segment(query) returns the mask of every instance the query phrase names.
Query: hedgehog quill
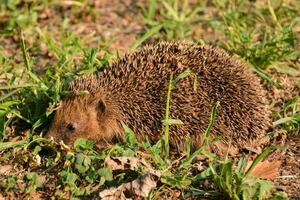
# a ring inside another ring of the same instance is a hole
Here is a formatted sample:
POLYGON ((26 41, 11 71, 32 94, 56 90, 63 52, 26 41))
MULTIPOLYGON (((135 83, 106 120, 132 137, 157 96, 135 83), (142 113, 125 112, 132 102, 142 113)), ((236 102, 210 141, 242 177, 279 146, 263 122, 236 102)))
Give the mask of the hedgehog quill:
POLYGON ((181 149, 187 135, 191 135, 193 146, 198 147, 202 144, 204 132, 208 124, 212 105, 218 101, 217 117, 211 135, 215 137, 219 137, 222 143, 227 144, 231 141, 232 145, 237 148, 241 148, 246 144, 261 137, 270 126, 270 115, 266 105, 265 95, 257 77, 242 63, 236 59, 231 57, 222 50, 210 46, 179 42, 161 42, 155 45, 147 45, 125 56, 101 71, 96 75, 83 76, 75 80, 70 84, 71 96, 64 99, 56 113, 47 135, 52 136, 57 140, 62 140, 67 144, 71 144, 78 138, 88 138, 100 146, 104 147, 117 141, 122 141, 124 134, 121 124, 121 120, 125 123, 134 131, 138 140, 148 139, 153 142, 159 140, 163 133, 162 121, 164 117, 169 81, 171 73, 176 77, 187 69, 194 75, 181 79, 172 90, 172 95, 170 107, 170 118, 182 120, 183 124, 170 126, 170 145, 181 149), (88 90, 88 95, 76 95, 81 91, 88 90), (197 86, 193 87, 196 80, 197 86))

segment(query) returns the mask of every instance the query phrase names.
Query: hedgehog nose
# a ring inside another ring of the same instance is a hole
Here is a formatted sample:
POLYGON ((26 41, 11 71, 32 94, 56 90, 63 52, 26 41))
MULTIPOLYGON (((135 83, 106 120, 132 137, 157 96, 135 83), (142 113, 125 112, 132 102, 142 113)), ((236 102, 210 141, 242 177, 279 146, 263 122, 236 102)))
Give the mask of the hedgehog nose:
POLYGON ((60 134, 58 132, 54 131, 50 130, 52 131, 48 131, 45 136, 46 138, 59 143, 61 139, 62 140, 66 140, 62 137, 60 137, 60 134))
POLYGON ((45 133, 44 137, 49 138, 51 138, 51 136, 54 140, 55 138, 55 136, 58 135, 57 133, 50 129, 51 130, 49 130, 45 133))
POLYGON ((53 137, 53 135, 51 131, 47 131, 44 135, 44 137, 49 138, 53 137))

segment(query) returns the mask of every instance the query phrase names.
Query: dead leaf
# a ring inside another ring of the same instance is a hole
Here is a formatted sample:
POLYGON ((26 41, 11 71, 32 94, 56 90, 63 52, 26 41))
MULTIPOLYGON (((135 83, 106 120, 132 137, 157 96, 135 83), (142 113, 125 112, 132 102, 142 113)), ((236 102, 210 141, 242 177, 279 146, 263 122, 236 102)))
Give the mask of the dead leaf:
POLYGON ((256 165, 250 173, 250 175, 260 178, 265 179, 272 179, 278 176, 279 176, 279 172, 281 164, 281 161, 277 160, 273 161, 269 161, 268 160, 261 162, 256 165))
POLYGON ((46 175, 39 175, 39 178, 42 184, 46 183, 47 177, 46 179, 46 175))
MULTIPOLYGON (((71 147, 70 147, 63 142, 63 141, 62 139, 59 143, 62 150, 67 151, 65 152, 70 152, 71 151, 71 147)), ((54 140, 52 136, 51 139, 52 140, 54 140)))
POLYGON ((120 185, 118 188, 114 188, 105 190, 99 193, 100 198, 104 200, 111 200, 115 199, 128 200, 133 198, 135 199, 139 197, 143 197, 144 198, 148 197, 150 191, 156 187, 157 183, 153 174, 147 173, 131 182, 120 185), (126 192, 126 197, 125 195, 126 192))
POLYGON ((145 160, 141 158, 131 157, 109 157, 111 156, 107 157, 106 158, 104 162, 105 165, 113 170, 124 170, 128 169, 133 170, 137 170, 141 168, 142 167, 147 169, 144 170, 148 172, 147 173, 153 174, 160 178, 161 174, 161 173, 153 168, 150 164, 148 164, 145 160))
POLYGON ((9 174, 13 168, 13 166, 9 165, 2 165, 4 166, 0 166, 0 174, 3 175, 9 175, 9 174))
POLYGON ((138 167, 139 160, 137 158, 133 157, 109 157, 111 156, 105 158, 104 164, 109 167, 113 170, 126 170, 124 169, 136 170, 138 167))
POLYGON ((1 196, 1 192, 0 195, 0 200, 13 200, 17 199, 17 198, 14 192, 6 192, 6 196, 1 196))
POLYGON ((43 199, 42 194, 38 192, 35 192, 31 194, 30 197, 29 197, 25 199, 32 200, 42 200, 43 199))

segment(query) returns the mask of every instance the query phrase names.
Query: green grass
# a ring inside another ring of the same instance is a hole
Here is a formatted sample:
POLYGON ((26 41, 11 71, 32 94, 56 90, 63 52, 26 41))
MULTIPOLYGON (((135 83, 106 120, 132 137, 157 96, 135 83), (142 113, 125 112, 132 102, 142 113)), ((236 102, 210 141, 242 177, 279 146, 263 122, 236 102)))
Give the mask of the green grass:
MULTIPOLYGON (((103 151, 95 151, 92 142, 82 139, 77 140, 74 145, 74 151, 67 151, 56 146, 53 142, 39 136, 30 136, 21 143, 10 145, 1 144, 0 149, 3 151, 13 147, 15 155, 18 155, 19 159, 25 161, 31 168, 36 170, 43 169, 41 175, 54 173, 58 175, 56 185, 59 186, 54 193, 55 198, 87 196, 100 189, 104 186, 115 187, 130 180, 129 172, 122 175, 113 173, 111 169, 104 166, 104 159, 108 156, 137 156, 137 148, 145 151, 149 150, 156 155, 149 160, 162 174, 161 181, 164 184, 156 190, 158 191, 162 188, 176 188, 180 190, 188 197, 191 191, 197 191, 198 195, 206 193, 212 196, 221 195, 220 192, 232 199, 251 199, 255 198, 262 199, 271 196, 271 191, 274 187, 271 182, 257 179, 249 176, 249 172, 262 160, 268 155, 271 149, 267 149, 260 154, 254 161, 246 172, 245 168, 247 164, 247 160, 243 158, 239 161, 238 166, 234 167, 234 161, 229 160, 227 157, 223 160, 210 152, 206 152, 207 142, 195 152, 182 157, 180 164, 170 167, 170 160, 160 153, 164 150, 164 145, 151 145, 148 143, 138 143, 130 129, 124 125, 127 134, 125 144, 117 145, 103 151), (192 162, 198 155, 207 156, 209 166, 206 170, 196 173, 190 173, 194 170, 194 163, 192 162), (211 180, 221 192, 213 190, 201 191, 194 186, 199 184, 205 180, 211 180), (41 152, 51 149, 52 154, 46 155, 41 152)), ((43 185, 40 179, 40 175, 35 172, 29 172, 24 175, 24 180, 26 184, 26 188, 18 188, 13 177, 2 180, 3 184, 1 186, 4 191, 8 191, 13 188, 16 191, 25 189, 25 196, 30 196, 43 185)), ((211 122, 207 129, 204 140, 208 141, 209 132, 211 131, 216 115, 216 105, 212 109, 211 122)), ((136 170, 136 174, 143 174, 146 169, 140 166, 136 170)), ((283 193, 275 193, 274 195, 285 197, 283 193)))
POLYGON ((278 117, 277 116, 278 120, 274 121, 273 124, 275 126, 281 126, 283 130, 285 130, 288 134, 293 133, 299 135, 300 131, 300 97, 298 96, 297 96, 293 99, 291 100, 285 103, 284 102, 283 108, 281 111, 276 113, 278 117))
MULTIPOLYGON (((92 195, 97 191, 110 187, 115 187, 132 180, 146 171, 142 166, 135 170, 116 173, 102 164, 106 156, 123 156, 138 157, 140 151, 149 154, 147 161, 157 170, 162 173, 159 186, 149 195, 156 199, 161 194, 175 189, 181 191, 184 197, 193 196, 201 197, 206 193, 213 197, 220 195, 233 199, 263 199, 267 198, 286 199, 285 193, 274 192, 274 187, 270 181, 261 180, 250 176, 248 172, 267 156, 270 149, 266 149, 256 159, 248 171, 244 170, 248 162, 245 157, 235 161, 227 157, 221 158, 205 150, 209 142, 208 137, 215 120, 217 101, 212 108, 211 120, 205 133, 205 144, 193 153, 189 148, 190 139, 186 141, 186 153, 175 164, 171 159, 169 147, 169 126, 181 123, 180 119, 169 119, 169 106, 172 101, 172 89, 179 80, 191 74, 187 71, 176 77, 171 77, 166 105, 165 119, 161 119, 165 127, 163 137, 155 145, 148 142, 137 142, 132 131, 123 123, 127 141, 99 152, 90 141, 78 140, 74 145, 74 150, 70 151, 41 136, 47 129, 59 102, 67 93, 68 83, 76 77, 97 72, 101 68, 106 67, 118 54, 108 47, 108 43, 98 38, 96 42, 88 35, 79 36, 69 31, 70 16, 76 16, 76 23, 84 23, 84 14, 96 18, 98 14, 90 1, 74 1, 66 15, 58 17, 61 21, 53 31, 47 30, 38 18, 40 11, 46 8, 55 10, 63 7, 61 3, 49 0, 29 1, 14 1, 9 0, 0 2, 0 157, 0 166, 13 165, 21 172, 13 176, 0 176, 0 191, 4 194, 14 193, 21 197, 27 197, 39 191, 48 191, 50 196, 60 198, 65 196, 74 198, 92 195), (197 172, 195 160, 199 156, 205 157, 205 169, 197 172), (8 48, 15 48, 12 52, 6 48, 5 39, 16 45, 8 48), (210 181, 214 189, 202 187, 205 181, 210 181), (41 66, 43 72, 38 72, 41 66), (49 187, 54 185, 55 189, 49 187)), ((259 2, 241 1, 202 1, 193 5, 187 1, 171 0, 158 1, 150 0, 148 5, 141 5, 140 9, 143 14, 139 20, 143 20, 145 30, 130 47, 134 49, 150 40, 189 40, 198 43, 207 43, 217 45, 246 61, 254 71, 272 87, 283 88, 282 84, 270 73, 274 71, 296 77, 299 73, 299 39, 296 33, 299 27, 299 19, 300 5, 295 1, 268 1, 264 4, 259 2)), ((299 95, 294 95, 292 99, 286 99, 278 112, 274 112, 274 128, 279 131, 284 131, 288 134, 299 134, 299 95)))

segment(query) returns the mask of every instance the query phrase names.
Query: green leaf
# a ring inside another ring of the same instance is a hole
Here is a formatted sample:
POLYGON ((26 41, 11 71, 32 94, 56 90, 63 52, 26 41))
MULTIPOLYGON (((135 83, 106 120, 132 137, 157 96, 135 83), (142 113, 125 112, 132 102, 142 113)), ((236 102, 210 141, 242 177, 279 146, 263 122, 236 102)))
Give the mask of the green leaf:
POLYGON ((125 133, 125 142, 129 147, 133 148, 137 146, 138 142, 135 137, 135 135, 133 131, 123 122, 121 122, 123 128, 125 133))
POLYGON ((213 175, 212 170, 209 168, 208 168, 203 171, 199 173, 195 176, 192 178, 193 182, 201 181, 207 179, 213 175))
POLYGON ((126 149, 122 151, 122 156, 132 157, 136 156, 136 152, 134 150, 128 149, 126 149))
POLYGON ((75 182, 77 181, 78 177, 76 174, 71 171, 64 170, 60 172, 60 176, 62 180, 63 183, 70 186, 72 188, 76 188, 76 184, 75 182))
POLYGON ((273 126, 277 126, 281 124, 286 124, 284 123, 292 122, 296 123, 297 122, 297 118, 293 117, 286 117, 282 118, 278 120, 277 119, 274 123, 273 121, 273 126))
POLYGON ((232 178, 233 167, 233 163, 231 162, 227 162, 229 163, 224 164, 222 169, 222 173, 221 176, 224 177, 225 183, 227 186, 231 186, 227 188, 231 188, 233 183, 232 184, 233 176, 232 178))
POLYGON ((12 189, 15 185, 15 184, 17 181, 18 180, 16 176, 10 176, 12 177, 8 177, 6 181, 6 185, 5 183, 6 188, 4 189, 8 190, 12 189))
POLYGON ((173 187, 176 187, 180 189, 185 188, 187 188, 190 184, 191 186, 192 180, 186 176, 176 175, 171 175, 171 174, 167 176, 163 176, 161 179, 162 182, 167 184, 173 187))
POLYGON ((218 100, 212 107, 211 110, 210 121, 208 126, 206 130, 205 131, 205 139, 208 140, 209 133, 212 131, 216 118, 217 114, 217 109, 220 103, 218 100))
POLYGON ((271 181, 261 180, 259 182, 260 188, 259 186, 258 198, 259 196, 261 200, 262 199, 268 197, 269 197, 269 196, 271 192, 271 191, 274 187, 273 183, 271 181))
POLYGON ((181 125, 184 123, 179 119, 164 119, 166 120, 162 120, 164 126, 169 125, 181 125))
POLYGON ((15 10, 17 6, 20 2, 20 0, 6 0, 8 1, 4 1, 9 9, 14 10, 15 10))
POLYGON ((273 194, 273 196, 268 199, 270 200, 289 200, 289 199, 288 195, 284 192, 275 192, 277 193, 273 194))
POLYGON ((83 154, 84 153, 79 153, 74 157, 76 157, 75 166, 78 171, 82 174, 88 171, 91 165, 91 160, 88 156, 83 154))
POLYGON ((211 131, 215 122, 217 114, 217 108, 219 105, 219 101, 212 106, 210 120, 209 124, 205 131, 204 136, 204 141, 201 147, 196 150, 192 155, 186 158, 180 166, 179 168, 184 168, 184 169, 188 167, 194 158, 198 155, 202 154, 208 157, 209 158, 214 158, 215 156, 215 155, 205 151, 205 149, 208 145, 209 134, 211 131))
POLYGON ((286 64, 282 64, 280 65, 276 65, 271 67, 273 68, 278 72, 287 74, 291 76, 298 76, 300 73, 300 71, 294 68, 290 67, 286 64))
POLYGON ((254 160, 249 168, 245 174, 245 176, 249 175, 250 173, 258 163, 262 161, 266 156, 270 154, 270 152, 274 150, 275 147, 268 147, 264 149, 254 160))
POLYGON ((0 142, 0 151, 2 151, 9 148, 13 148, 21 146, 24 146, 29 143, 28 142, 27 140, 21 140, 19 141, 4 142, 0 142))
POLYGON ((113 178, 112 169, 110 168, 102 168, 97 170, 97 174, 102 177, 107 181, 109 181, 113 180, 113 178))
POLYGON ((137 39, 131 47, 131 49, 135 49, 139 46, 145 41, 149 38, 156 34, 162 29, 163 25, 159 24, 161 25, 158 25, 154 26, 146 32, 138 39, 137 39))
POLYGON ((156 0, 150 0, 149 3, 149 7, 146 19, 148 22, 154 19, 156 11, 156 0))
POLYGON ((240 158, 238 163, 237 172, 241 173, 245 171, 244 170, 247 164, 247 159, 245 157, 241 157, 243 158, 240 158))
POLYGON ((42 187, 42 183, 41 182, 38 174, 34 172, 29 172, 31 173, 27 173, 24 178, 25 181, 28 182, 28 185, 26 189, 26 194, 30 194, 34 192, 38 188, 42 187))
POLYGON ((279 89, 283 89, 283 86, 277 82, 273 80, 271 75, 268 74, 262 70, 256 67, 254 67, 252 68, 254 72, 255 72, 263 79, 269 82, 270 84, 279 89))
POLYGON ((74 143, 74 147, 77 152, 82 152, 80 151, 88 150, 92 149, 94 145, 92 141, 82 138, 78 138, 74 143))
POLYGON ((174 87, 177 83, 177 82, 184 78, 185 78, 191 75, 191 71, 188 69, 178 75, 173 81, 172 85, 173 84, 174 87))
POLYGON ((42 149, 42 147, 38 145, 36 146, 35 147, 32 153, 35 155, 39 155, 38 154, 42 149))
POLYGON ((33 181, 36 186, 37 184, 37 187, 41 187, 42 185, 40 181, 39 176, 38 174, 34 172, 29 172, 31 173, 27 173, 25 176, 25 181, 33 181))

